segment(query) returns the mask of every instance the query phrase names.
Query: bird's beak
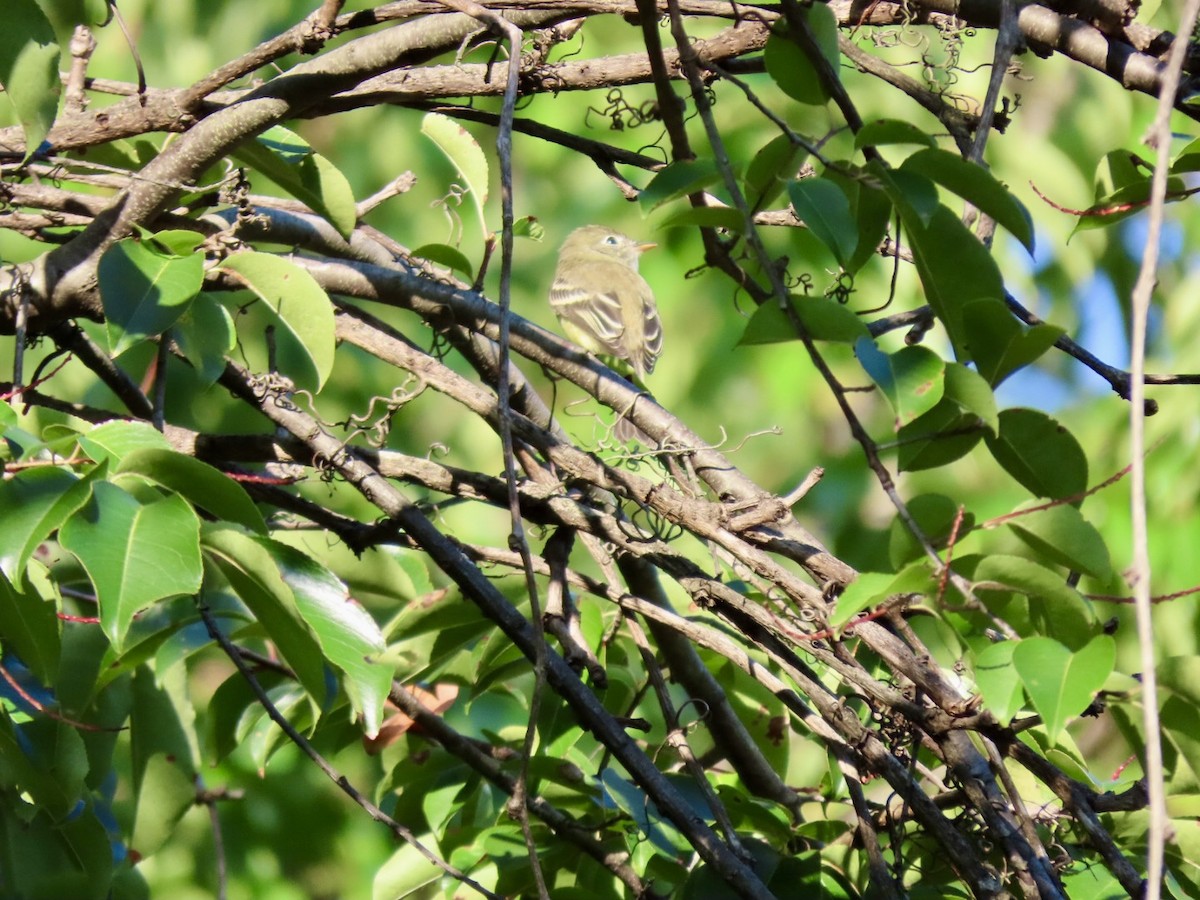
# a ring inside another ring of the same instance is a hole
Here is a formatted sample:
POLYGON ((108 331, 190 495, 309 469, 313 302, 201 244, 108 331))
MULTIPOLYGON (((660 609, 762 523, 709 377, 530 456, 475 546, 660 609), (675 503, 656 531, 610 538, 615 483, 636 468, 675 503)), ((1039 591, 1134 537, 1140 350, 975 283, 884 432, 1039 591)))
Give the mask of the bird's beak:
POLYGON ((655 243, 646 243, 637 245, 637 249, 639 253, 645 252, 652 249, 656 248, 658 245, 655 243))

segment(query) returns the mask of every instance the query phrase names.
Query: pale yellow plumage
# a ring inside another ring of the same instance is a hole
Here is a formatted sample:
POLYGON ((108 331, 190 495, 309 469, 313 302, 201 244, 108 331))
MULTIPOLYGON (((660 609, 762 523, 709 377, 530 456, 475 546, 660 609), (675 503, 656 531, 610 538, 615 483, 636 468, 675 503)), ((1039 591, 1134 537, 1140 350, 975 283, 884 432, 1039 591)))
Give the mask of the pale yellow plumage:
POLYGON ((638 272, 638 256, 652 245, 639 244, 627 236, 606 227, 591 225, 574 230, 562 245, 549 302, 571 340, 593 352, 615 357, 630 363, 640 380, 652 371, 662 348, 662 327, 651 288, 638 272))

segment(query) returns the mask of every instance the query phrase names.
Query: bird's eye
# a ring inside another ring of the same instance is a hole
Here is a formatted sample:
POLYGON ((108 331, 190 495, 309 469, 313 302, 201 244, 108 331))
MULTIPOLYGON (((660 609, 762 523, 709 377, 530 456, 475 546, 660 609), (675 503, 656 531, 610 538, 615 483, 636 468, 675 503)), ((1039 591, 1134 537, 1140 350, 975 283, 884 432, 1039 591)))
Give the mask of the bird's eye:
POLYGON ((609 235, 604 238, 605 243, 610 246, 615 246, 619 244, 619 239, 614 235, 609 235))

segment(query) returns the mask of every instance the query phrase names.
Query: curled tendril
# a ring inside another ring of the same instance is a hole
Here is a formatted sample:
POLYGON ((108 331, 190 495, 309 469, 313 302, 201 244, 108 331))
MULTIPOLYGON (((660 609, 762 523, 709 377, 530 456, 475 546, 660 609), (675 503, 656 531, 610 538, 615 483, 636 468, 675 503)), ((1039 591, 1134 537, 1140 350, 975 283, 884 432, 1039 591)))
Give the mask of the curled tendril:
POLYGON ((365 433, 368 444, 377 448, 382 447, 386 442, 395 413, 424 392, 427 382, 410 372, 408 377, 387 396, 375 395, 371 399, 366 413, 350 415, 347 419, 331 424, 335 427, 353 428, 352 437, 365 433), (382 415, 376 415, 377 404, 382 404, 384 408, 382 415))
POLYGON ((656 100, 648 100, 635 107, 626 100, 620 88, 611 88, 605 96, 607 105, 603 108, 588 107, 585 117, 585 125, 591 128, 589 118, 592 113, 609 120, 609 130, 622 131, 628 128, 636 128, 648 122, 661 120, 661 113, 656 100))
POLYGON ((851 296, 855 292, 854 283, 854 276, 850 273, 842 271, 834 282, 826 291, 826 296, 831 298, 843 305, 847 304, 851 296))
POLYGON ((628 519, 618 519, 617 524, 624 535, 632 541, 642 543, 649 543, 653 541, 671 542, 683 534, 683 527, 666 520, 650 508, 641 504, 635 504, 635 509, 628 519))
POLYGON ((786 272, 785 275, 786 284, 790 292, 799 288, 805 297, 810 296, 814 287, 814 282, 811 273, 804 272, 793 276, 786 272))
POLYGON ((451 183, 448 188, 446 194, 430 203, 431 208, 441 208, 450 226, 450 241, 454 243, 456 234, 461 237, 463 230, 462 219, 457 209, 462 203, 470 188, 456 183, 451 183))

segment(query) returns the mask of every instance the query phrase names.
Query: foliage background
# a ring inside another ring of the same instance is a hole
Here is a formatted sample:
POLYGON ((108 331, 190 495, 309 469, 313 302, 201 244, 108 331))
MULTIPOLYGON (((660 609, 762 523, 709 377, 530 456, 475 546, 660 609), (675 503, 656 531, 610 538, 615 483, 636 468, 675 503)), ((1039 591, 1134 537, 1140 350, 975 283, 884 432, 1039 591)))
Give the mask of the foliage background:
MULTIPOLYGON (((725 440, 734 461, 763 487, 784 494, 817 465, 826 476, 797 509, 798 518, 844 560, 863 571, 885 569, 894 516, 847 434, 834 403, 795 344, 737 346, 749 312, 724 279, 710 272, 687 277, 702 261, 700 242, 690 230, 658 230, 661 213, 643 217, 589 161, 558 146, 517 135, 515 151, 515 212, 537 217, 547 231, 546 241, 518 241, 513 290, 514 310, 553 331, 557 328, 545 300, 559 238, 577 225, 599 221, 661 244, 642 267, 659 300, 668 344, 650 385, 661 403, 709 441, 725 440)), ((1034 214, 1039 250, 1032 260, 1016 242, 1001 234, 995 251, 1008 288, 1026 305, 1116 365, 1126 365, 1128 298, 1145 236, 1141 216, 1114 227, 1071 234, 1076 220, 1038 199, 1033 186, 1066 208, 1089 207, 1097 165, 1112 149, 1136 150, 1152 115, 1152 101, 1062 58, 1024 55, 1020 80, 1008 84, 1021 98, 1007 133, 991 137, 987 161, 1034 214)), ((386 833, 333 792, 290 746, 274 754, 264 778, 247 752, 235 752, 203 775, 206 782, 244 790, 242 800, 220 805, 231 897, 366 897, 395 848, 386 833)), ((456 173, 420 132, 421 111, 379 107, 293 125, 344 173, 361 199, 407 169, 418 176, 414 189, 374 209, 366 221, 408 246, 448 241, 457 229, 437 207, 456 173)), ((174 0, 168 4, 127 0, 120 5, 153 86, 185 85, 307 14, 312 4, 279 0, 174 0)), ((1200 583, 1196 450, 1199 423, 1194 387, 1152 388, 1161 410, 1150 421, 1149 495, 1155 594, 1179 591, 1200 583)), ((1093 485, 1127 465, 1127 405, 1074 361, 1054 352, 999 392, 1005 404, 1045 408, 1066 423, 1087 450, 1093 485)), ((1150 371, 1179 372, 1197 368, 1197 218, 1187 201, 1169 208, 1168 241, 1152 318, 1150 371)), ((389 447, 488 472, 495 468, 496 438, 474 417, 448 415, 449 402, 428 392, 411 407, 389 437, 389 447)), ((336 570, 380 623, 430 587, 402 555, 376 551, 358 559, 320 534, 287 536, 336 570)), ((153 896, 210 897, 216 867, 207 811, 198 807, 186 815, 169 844, 137 868, 153 896)), ((948 492, 982 519, 1008 512, 1027 496, 980 448, 948 470, 900 476, 901 493, 948 492)), ((601 115, 603 95, 567 92, 533 98, 517 115, 643 153, 663 152, 662 128, 656 121, 612 131, 601 115)), ((968 97, 982 97, 992 42, 968 34, 956 69, 941 69, 948 49, 930 27, 897 30, 898 44, 878 52, 900 63, 929 50, 929 75, 968 97)), ((387 394, 389 373, 366 358, 343 353, 321 399, 326 417, 363 408, 364 389, 387 394)), ((201 430, 237 431, 258 426, 252 413, 225 402, 214 387, 207 394, 180 389, 168 399, 169 420, 201 430)), ((905 118, 936 134, 937 122, 874 79, 843 64, 842 77, 865 118, 905 118)), ((1126 480, 1088 499, 1084 511, 1106 538, 1118 572, 1128 563, 1130 522, 1126 480)), ((745 160, 771 136, 732 86, 717 84, 716 107, 730 147, 745 160)), ((1081 719, 1069 729, 1096 772, 1117 771, 1131 752, 1105 719, 1081 719)), ((1198 627, 1194 602, 1187 598, 1156 608, 1157 635, 1163 655, 1195 656, 1198 627)), ((803 230, 770 233, 771 248, 811 272, 817 294, 831 284, 834 259, 803 230)), ((766 75, 748 75, 747 82, 798 131, 820 135, 839 124, 826 108, 802 107, 778 93, 766 75)), ((639 50, 637 30, 613 17, 591 22, 568 48, 590 54, 639 50)), ((467 542, 492 542, 507 527, 504 512, 447 507, 444 526, 467 542)), ((386 758, 367 758, 334 730, 318 735, 353 782, 385 782, 386 758)), ((817 783, 829 773, 824 751, 793 736, 785 764, 789 784, 817 783)), ((90 74, 130 82, 136 75, 128 50, 110 28, 103 30, 90 74)), ((116 401, 76 363, 56 376, 55 391, 99 407, 116 401)), ((852 303, 867 309, 888 294, 893 262, 879 257, 859 275, 852 303)), ((230 672, 221 654, 212 651, 192 672, 186 690, 201 707, 230 672)), ((1118 671, 1132 673, 1139 668, 1130 608, 1101 606, 1117 618, 1118 671)), ((887 440, 892 412, 874 395, 854 400, 877 439, 887 440)), ((370 514, 344 487, 315 482, 302 490, 313 499, 370 514)), ((9 263, 32 259, 43 246, 0 230, 0 258, 9 263)), ((898 310, 921 303, 915 275, 902 266, 896 293, 898 310)), ((482 238, 464 207, 461 249, 476 262, 482 238)), ((851 354, 836 347, 830 354, 847 382, 866 381, 851 354)), ((566 427, 586 442, 597 430, 586 404, 566 427)), ((21 425, 34 434, 61 418, 34 408, 21 425)), ((1177 11, 1166 4, 1138 20, 1170 28, 1177 11)), ((651 86, 623 88, 622 97, 634 108, 654 98, 651 86)), ((154 348, 146 346, 122 358, 135 374, 149 364, 154 348)), ((484 126, 466 125, 490 155, 495 132, 484 126)), ((419 738, 406 738, 396 755, 428 752, 419 738)), ((848 152, 849 134, 832 135, 829 153, 848 152)), ((581 396, 560 384, 559 411, 581 396)), ((495 182, 487 226, 500 226, 495 182)), ((0 344, 0 365, 11 367, 12 343, 0 344)), ((537 371, 528 372, 547 397, 554 388, 537 371)), ((519 575, 504 576, 505 591, 520 592, 519 575)), ((883 340, 889 350, 903 346, 899 332, 883 340)), ((476 99, 476 107, 497 111, 498 101, 476 99)), ((497 265, 484 288, 495 297, 497 265)), ((1091 589, 1123 594, 1116 582, 1091 589)), ((488 52, 475 50, 466 61, 485 61, 488 52)), ((692 120, 693 139, 702 144, 699 122, 692 120)))

